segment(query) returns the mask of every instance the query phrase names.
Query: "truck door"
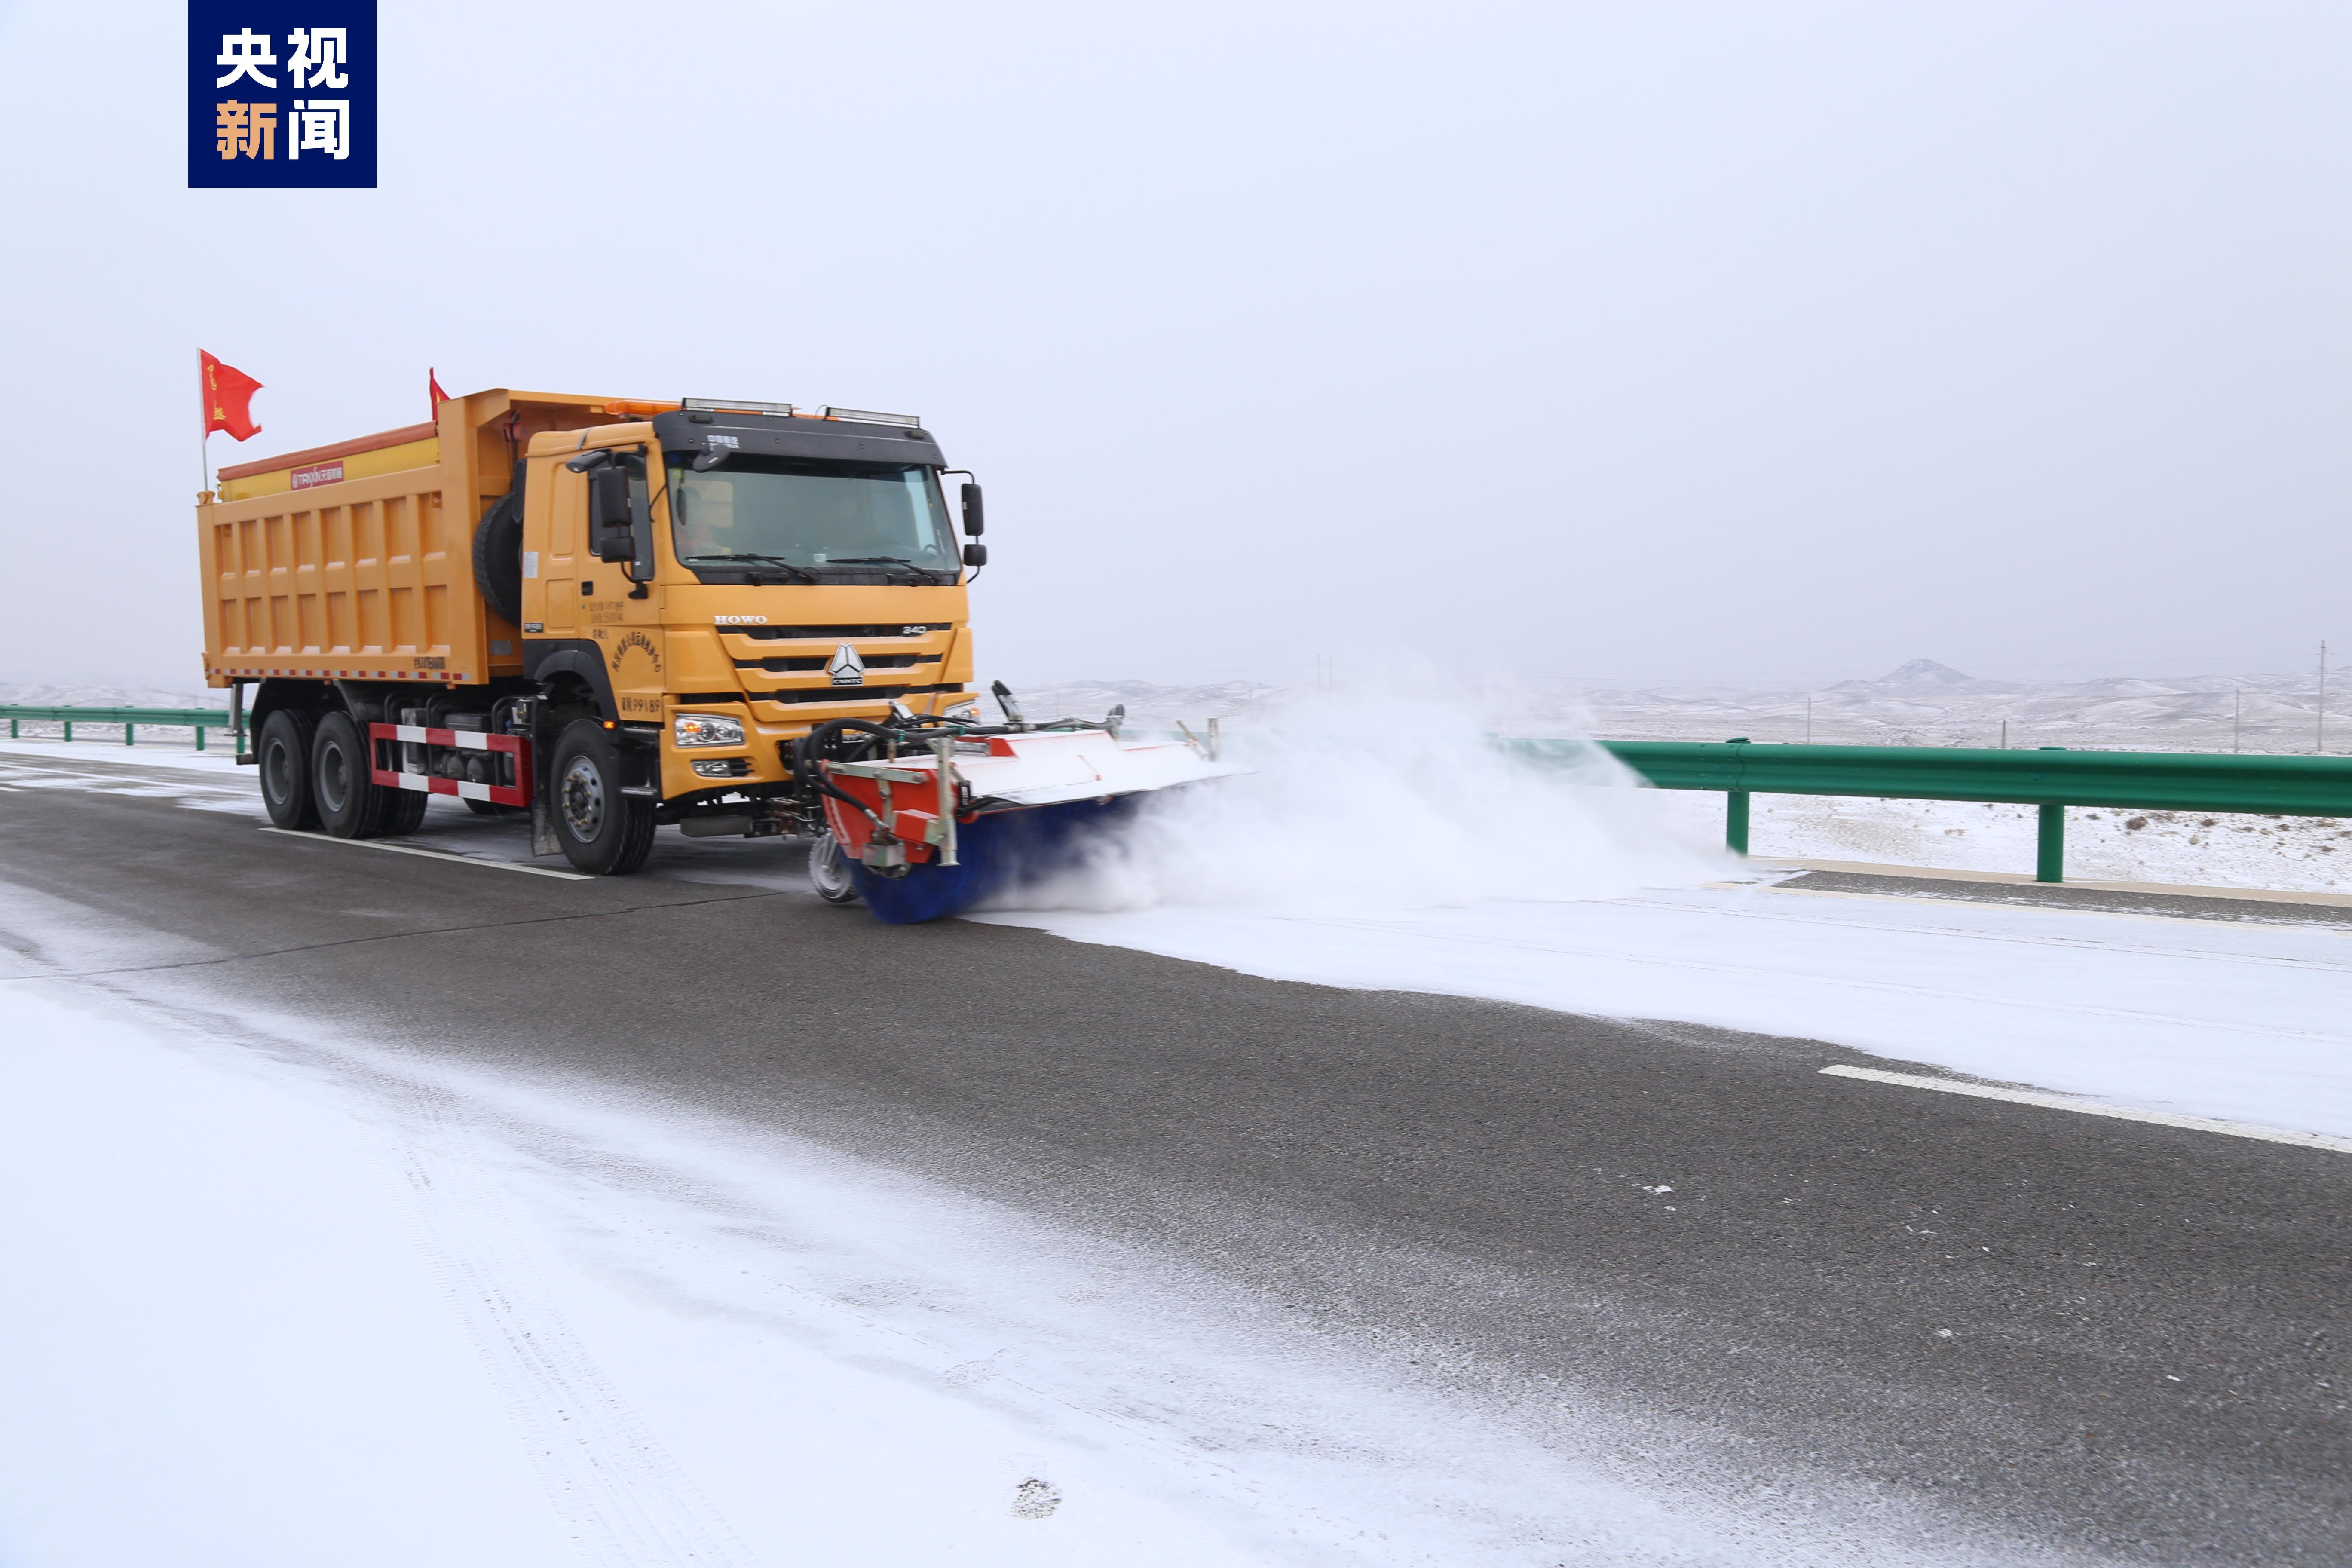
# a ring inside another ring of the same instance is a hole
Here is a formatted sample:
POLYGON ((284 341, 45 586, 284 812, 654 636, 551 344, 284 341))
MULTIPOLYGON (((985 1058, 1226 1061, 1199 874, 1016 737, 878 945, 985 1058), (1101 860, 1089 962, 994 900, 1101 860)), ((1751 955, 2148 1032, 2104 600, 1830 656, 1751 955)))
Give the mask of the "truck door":
MULTIPOLYGON (((662 592, 657 583, 647 583, 640 597, 627 563, 584 560, 581 611, 589 633, 602 647, 619 719, 656 723, 663 719, 667 651, 662 624, 662 592)), ((652 526, 646 458, 641 453, 625 453, 616 459, 629 475, 636 539, 645 542, 652 526)))

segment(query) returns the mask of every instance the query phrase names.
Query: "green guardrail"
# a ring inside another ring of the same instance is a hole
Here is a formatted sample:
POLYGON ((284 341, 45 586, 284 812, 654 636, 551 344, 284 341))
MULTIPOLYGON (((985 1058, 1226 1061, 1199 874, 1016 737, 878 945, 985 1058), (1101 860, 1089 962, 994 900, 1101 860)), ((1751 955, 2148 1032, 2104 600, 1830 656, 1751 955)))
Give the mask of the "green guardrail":
MULTIPOLYGON (((1726 842, 1736 853, 1748 853, 1749 798, 1755 793, 2023 804, 2040 807, 2036 880, 2063 882, 2065 808, 2070 806, 2352 818, 2352 758, 2223 754, 1835 745, 1757 744, 1737 738, 1726 742, 1600 742, 1601 745, 1658 788, 1725 792, 1727 797, 1726 842)), ((1530 756, 1570 753, 1582 742, 1520 739, 1508 748, 1530 756)))
POLYGON ((75 724, 121 725, 124 745, 135 745, 138 727, 194 729, 196 751, 205 751, 208 730, 231 730, 236 751, 243 752, 242 725, 235 725, 227 710, 54 706, 0 706, 0 715, 8 721, 10 739, 21 739, 21 725, 26 721, 62 723, 64 741, 73 742, 75 724))

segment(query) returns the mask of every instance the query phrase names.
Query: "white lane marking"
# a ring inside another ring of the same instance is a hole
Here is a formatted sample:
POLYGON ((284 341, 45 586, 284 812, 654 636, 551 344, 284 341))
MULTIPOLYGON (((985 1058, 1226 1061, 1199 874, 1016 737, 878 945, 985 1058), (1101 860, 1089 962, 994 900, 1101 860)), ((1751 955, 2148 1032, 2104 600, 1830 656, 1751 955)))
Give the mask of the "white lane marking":
POLYGON ((2352 1139, 2264 1127, 2247 1123, 2111 1106, 2050 1092, 2009 1089, 1837 1064, 1820 1068, 1821 1074, 2020 1103, 2058 1110, 2348 1153, 2352 1153, 2352 1139))
POLYGON ((502 869, 564 879, 580 880, 595 879, 587 874, 463 855, 373 840, 337 838, 330 835, 266 826, 259 831, 314 841, 387 851, 438 859, 471 866, 502 869))

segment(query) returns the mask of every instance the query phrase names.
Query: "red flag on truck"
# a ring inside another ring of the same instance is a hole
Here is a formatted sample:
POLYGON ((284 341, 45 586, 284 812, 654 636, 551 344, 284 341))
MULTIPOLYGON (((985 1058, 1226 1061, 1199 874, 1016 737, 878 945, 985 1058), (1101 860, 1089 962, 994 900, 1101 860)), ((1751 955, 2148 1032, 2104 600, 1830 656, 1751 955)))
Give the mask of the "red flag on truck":
POLYGON ((434 369, 428 368, 428 390, 429 408, 428 422, 437 423, 439 405, 449 399, 437 382, 437 374, 434 369))
POLYGON ((264 384, 200 349, 200 372, 205 435, 224 429, 240 443, 258 433, 261 427, 251 421, 249 397, 264 384))

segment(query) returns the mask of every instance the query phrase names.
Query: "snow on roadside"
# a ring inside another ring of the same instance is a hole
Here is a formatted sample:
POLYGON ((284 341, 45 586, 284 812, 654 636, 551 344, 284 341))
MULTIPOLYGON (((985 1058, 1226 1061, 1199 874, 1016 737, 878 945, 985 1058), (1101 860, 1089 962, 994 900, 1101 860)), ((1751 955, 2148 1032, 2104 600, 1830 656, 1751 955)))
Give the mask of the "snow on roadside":
MULTIPOLYGON (((2287 817, 2088 807, 2067 811, 2065 870, 2069 880, 2142 882, 2178 886, 2352 894, 2352 822, 2332 818, 2287 817)), ((1977 803, 1757 795, 1752 797, 1750 850, 1753 856, 2027 875, 2034 870, 2039 816, 2034 806, 1977 803)), ((1706 792, 1657 791, 1652 810, 1681 832, 1721 835, 1725 798, 1706 792)))
POLYGON ((466 1347, 428 1273, 403 1247, 401 1199, 362 1129, 322 1110, 308 1090, 167 1048, 134 1023, 58 1000, 56 987, 0 982, 0 1181, 16 1200, 0 1208, 12 1287, 0 1296, 0 1517, 28 1563, 569 1563, 571 1554, 492 1394, 467 1365, 466 1347))

